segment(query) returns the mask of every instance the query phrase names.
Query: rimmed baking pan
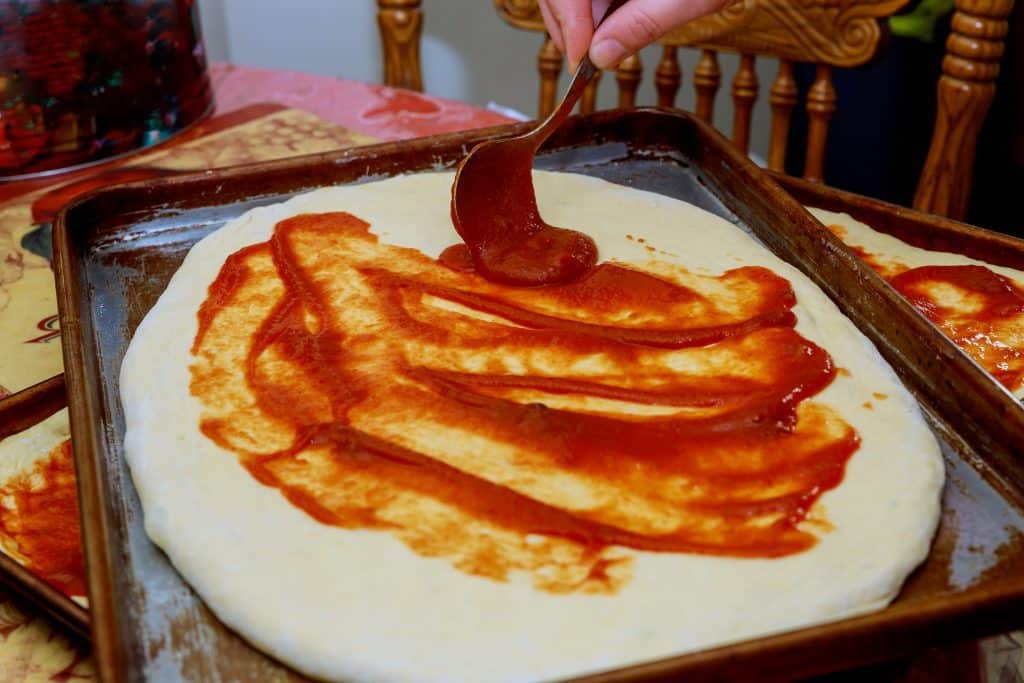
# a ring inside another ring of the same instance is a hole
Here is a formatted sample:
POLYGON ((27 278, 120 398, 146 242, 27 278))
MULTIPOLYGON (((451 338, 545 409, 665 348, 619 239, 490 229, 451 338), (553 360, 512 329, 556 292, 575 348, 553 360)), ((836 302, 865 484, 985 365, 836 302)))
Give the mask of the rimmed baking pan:
MULTIPOLYGON (((89 637, 89 615, 87 610, 9 555, 0 553, 0 581, 18 595, 39 607, 50 616, 82 637, 89 637)), ((67 406, 65 384, 63 375, 58 375, 0 400, 0 441, 18 434, 33 427, 67 406)))
MULTIPOLYGON (((548 144, 538 160, 539 167, 579 172, 689 201, 740 225, 776 253, 808 274, 879 348, 920 401, 943 445, 948 474, 943 520, 928 561, 911 576, 894 605, 878 613, 578 679, 587 681, 714 680, 784 680, 880 660, 934 643, 1003 631, 1024 623, 1024 576, 1017 571, 1024 561, 1018 540, 1024 525, 1024 476, 1017 463, 1024 450, 1024 408, 816 221, 795 200, 708 127, 677 111, 643 109, 609 112, 571 119, 548 144)), ((283 201, 299 191, 455 165, 475 142, 525 130, 515 126, 371 147, 105 189, 68 206, 56 221, 55 246, 59 298, 90 580, 93 642, 100 672, 109 681, 161 678, 263 680, 282 673, 279 664, 255 651, 216 620, 144 534, 141 510, 123 459, 124 422, 118 388, 119 367, 130 337, 189 249, 200 238, 253 206, 283 201)))
POLYGON ((1024 240, 1019 239, 933 214, 925 213, 872 198, 832 188, 793 177, 772 173, 772 178, 803 205, 840 213, 846 213, 877 231, 897 238, 909 244, 926 250, 956 253, 990 263, 1024 271, 1024 240))

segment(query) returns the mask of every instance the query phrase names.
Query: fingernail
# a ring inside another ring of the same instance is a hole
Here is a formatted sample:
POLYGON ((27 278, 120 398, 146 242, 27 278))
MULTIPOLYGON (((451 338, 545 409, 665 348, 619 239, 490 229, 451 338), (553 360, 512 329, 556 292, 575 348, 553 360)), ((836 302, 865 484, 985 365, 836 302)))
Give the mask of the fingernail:
POLYGON ((617 39, 604 39, 593 46, 590 51, 590 57, 595 66, 600 69, 606 69, 618 63, 626 54, 625 48, 617 39))

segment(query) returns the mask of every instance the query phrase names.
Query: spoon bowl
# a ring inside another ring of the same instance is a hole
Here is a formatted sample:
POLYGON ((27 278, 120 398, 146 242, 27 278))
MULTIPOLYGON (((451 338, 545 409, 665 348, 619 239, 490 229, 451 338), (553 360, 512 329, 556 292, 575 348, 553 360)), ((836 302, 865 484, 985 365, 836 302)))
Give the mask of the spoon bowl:
MULTIPOLYGON (((566 119, 597 70, 586 55, 577 68, 565 95, 552 113, 534 129, 519 136, 480 143, 472 149, 458 167, 452 190, 451 212, 454 227, 464 241, 472 267, 485 278, 502 284, 527 287, 568 283, 582 278, 595 264, 598 256, 597 247, 590 237, 574 230, 552 226, 545 222, 539 212, 532 180, 532 166, 537 150, 566 119)), ((627 0, 617 0, 609 6, 602 22, 627 0)))

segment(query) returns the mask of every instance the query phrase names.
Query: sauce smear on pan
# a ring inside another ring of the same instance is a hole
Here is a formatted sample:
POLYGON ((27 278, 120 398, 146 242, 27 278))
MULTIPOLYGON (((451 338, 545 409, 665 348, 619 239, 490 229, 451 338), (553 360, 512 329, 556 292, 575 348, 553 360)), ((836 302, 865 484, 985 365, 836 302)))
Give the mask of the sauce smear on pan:
POLYGON ((81 546, 76 486, 70 439, 55 448, 28 471, 17 475, 0 487, 0 528, 5 538, 10 540, 14 552, 27 568, 69 596, 84 596, 86 592, 83 554, 81 546))

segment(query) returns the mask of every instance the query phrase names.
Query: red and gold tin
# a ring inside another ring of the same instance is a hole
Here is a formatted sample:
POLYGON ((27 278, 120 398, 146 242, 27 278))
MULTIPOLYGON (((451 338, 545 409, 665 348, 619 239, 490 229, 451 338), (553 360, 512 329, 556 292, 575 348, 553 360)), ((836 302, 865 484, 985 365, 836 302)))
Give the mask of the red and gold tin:
POLYGON ((163 141, 207 114, 213 105, 195 0, 0 0, 0 180, 53 172, 102 160, 163 141))

